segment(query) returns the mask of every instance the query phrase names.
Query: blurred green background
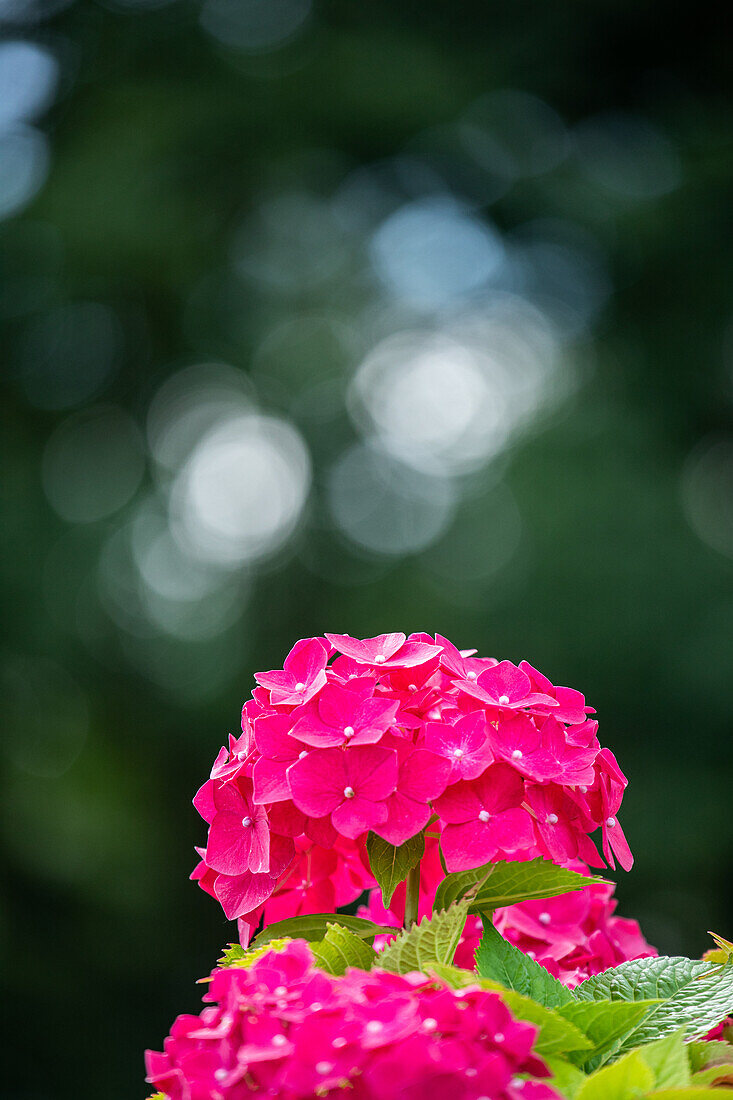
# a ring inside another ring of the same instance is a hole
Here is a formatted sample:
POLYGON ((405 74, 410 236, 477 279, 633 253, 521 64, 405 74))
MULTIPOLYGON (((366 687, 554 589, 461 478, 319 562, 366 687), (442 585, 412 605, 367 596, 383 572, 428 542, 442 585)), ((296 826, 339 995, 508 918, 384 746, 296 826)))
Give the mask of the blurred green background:
POLYGON ((8 627, 3 642, 2 840, 5 851, 0 923, 7 1045, 2 1096, 32 1100, 98 1094, 114 1100, 144 1095, 142 1047, 159 1046, 175 1013, 196 1010, 203 976, 232 932, 215 903, 186 880, 205 832, 189 802, 238 716, 256 670, 277 667, 295 638, 324 632, 438 631, 485 654, 530 660, 555 680, 584 690, 631 781, 622 817, 638 863, 619 883, 620 906, 664 952, 701 953, 709 927, 733 935, 730 703, 733 603, 733 262, 731 258, 733 143, 729 50, 711 6, 679 18, 651 3, 404 3, 302 0, 0 0, 0 312, 4 369, 3 583, 8 627))

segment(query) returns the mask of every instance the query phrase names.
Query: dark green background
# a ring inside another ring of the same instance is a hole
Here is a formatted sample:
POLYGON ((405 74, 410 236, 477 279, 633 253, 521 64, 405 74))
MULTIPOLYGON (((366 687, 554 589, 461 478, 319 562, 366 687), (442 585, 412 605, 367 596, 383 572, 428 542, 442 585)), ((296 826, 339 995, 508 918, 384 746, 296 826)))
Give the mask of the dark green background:
POLYGON ((558 682, 579 687, 599 712, 601 742, 613 748, 631 781, 622 816, 638 864, 618 885, 622 913, 639 917, 648 938, 666 952, 702 953, 708 927, 733 935, 733 838, 730 704, 733 606, 732 287, 733 112, 729 95, 730 49, 712 11, 699 4, 676 23, 669 9, 646 3, 319 3, 293 38, 258 53, 217 40, 201 26, 197 3, 106 6, 81 0, 34 20, 20 1, 3 34, 39 43, 58 58, 60 77, 53 101, 35 123, 49 136, 49 176, 34 198, 1 224, 5 439, 3 579, 7 625, 3 646, 5 732, 0 817, 5 854, 0 920, 5 1015, 4 1097, 143 1097, 142 1049, 159 1046, 175 1013, 196 1010, 202 977, 232 933, 215 903, 186 881, 204 831, 189 803, 252 686, 252 671, 277 667, 295 638, 329 630, 369 636, 389 629, 438 631, 487 655, 530 660, 558 682), (297 227, 280 228, 293 285, 283 293, 257 275, 262 253, 253 249, 246 279, 232 269, 232 250, 248 257, 239 229, 282 192, 308 193, 321 211, 361 166, 376 179, 404 152, 441 170, 444 188, 511 241, 539 219, 561 220, 592 240, 607 294, 561 352, 577 366, 578 385, 460 484, 463 502, 434 545, 393 556, 367 551, 337 531, 328 504, 328 469, 361 430, 346 412, 344 393, 361 356, 338 344, 298 338, 275 366, 261 348, 271 328, 305 316, 357 318, 376 290, 364 245, 351 236, 345 266, 330 279, 308 275, 330 215, 300 242, 297 227), (154 484, 152 459, 123 507, 92 523, 65 522, 43 492, 58 424, 98 404, 124 409, 143 432, 157 386, 184 367, 214 360, 252 374, 258 407, 295 423, 313 459, 313 487, 296 532, 276 553, 229 575, 221 591, 231 611, 226 628, 198 642, 137 619, 129 629, 100 596, 100 559, 154 484), (534 94, 557 112, 569 134, 566 155, 551 171, 518 175, 494 196, 449 135, 480 97, 504 87, 534 94), (575 149, 584 129, 611 113, 651 129, 675 167, 669 187, 629 188, 622 181, 647 161, 645 144, 617 152, 621 186, 598 177, 575 149), (87 301, 102 304, 118 323, 108 379, 79 400, 47 401, 34 373, 42 350, 47 378, 71 378, 97 337, 78 325, 67 341, 43 342, 62 309, 87 301), (312 394, 309 413, 291 399, 295 384, 312 394), (331 406, 317 405, 322 374, 331 406))

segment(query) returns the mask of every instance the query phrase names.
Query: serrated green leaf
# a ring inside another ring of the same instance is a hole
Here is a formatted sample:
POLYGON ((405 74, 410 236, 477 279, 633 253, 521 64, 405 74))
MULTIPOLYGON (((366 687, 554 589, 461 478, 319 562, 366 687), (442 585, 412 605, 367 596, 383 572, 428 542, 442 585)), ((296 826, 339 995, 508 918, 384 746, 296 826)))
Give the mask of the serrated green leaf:
POLYGON ((483 917, 484 932, 476 953, 476 963, 479 976, 499 982, 504 986, 551 1008, 570 1003, 573 999, 569 990, 549 974, 547 970, 503 938, 488 919, 483 917))
POLYGON ((690 1069, 694 1073, 714 1065, 724 1065, 733 1062, 733 1045, 727 1042, 719 1040, 702 1040, 690 1042, 686 1046, 690 1069))
POLYGON ((423 920, 397 936, 379 955, 379 967, 400 974, 418 971, 425 973, 434 968, 435 964, 451 964, 464 927, 468 912, 468 902, 464 900, 452 905, 446 910, 423 920))
POLYGON ((561 1058, 544 1055, 543 1059, 552 1073, 552 1077, 546 1083, 569 1100, 573 1100, 586 1079, 586 1075, 574 1065, 561 1058))
POLYGON ((628 1036, 622 1049, 654 1041, 684 1026, 686 1039, 697 1038, 705 1034, 733 1010, 733 965, 715 968, 700 960, 664 956, 630 961, 591 977, 579 985, 573 993, 578 1000, 609 999, 613 1001, 636 1001, 655 998, 660 1001, 628 1036))
POLYGON ((667 1036, 644 1046, 639 1052, 644 1061, 654 1073, 655 1089, 686 1087, 691 1083, 691 1077, 687 1052, 684 1040, 684 1029, 680 1029, 667 1036))
POLYGON ((281 938, 304 939, 310 942, 323 939, 326 933, 328 924, 336 922, 347 928, 362 939, 370 941, 377 935, 387 934, 394 935, 394 927, 382 926, 365 919, 345 914, 335 913, 320 913, 304 915, 267 925, 253 940, 253 946, 259 946, 272 940, 281 938))
POLYGON ((260 945, 244 949, 238 944, 229 944, 221 957, 216 964, 221 968, 248 968, 258 959, 270 950, 281 951, 291 942, 290 938, 283 938, 278 940, 272 940, 260 945))
POLYGON ((559 1014, 574 1024, 587 1036, 592 1046, 590 1054, 571 1055, 571 1060, 585 1068, 587 1072, 596 1069, 618 1050, 622 1041, 631 1030, 638 1025, 656 1001, 632 1002, 613 1002, 609 1001, 579 1002, 574 1000, 558 1009, 559 1014))
POLYGON ((372 872, 380 887, 384 906, 388 908, 397 886, 406 879, 407 875, 421 860, 425 851, 425 838, 422 831, 396 848, 371 831, 367 838, 367 851, 372 872))
POLYGON ((525 862, 501 861, 471 870, 448 875, 439 885, 436 891, 435 909, 444 908, 453 901, 461 898, 478 883, 482 883, 473 900, 470 912, 490 912, 497 908, 529 900, 537 900, 560 895, 582 889, 594 883, 601 883, 606 881, 596 876, 588 877, 558 866, 541 857, 525 862))
POLYGON ((614 1063, 599 1070, 586 1079, 575 1095, 575 1100, 633 1100, 647 1093, 654 1086, 654 1073, 646 1064, 637 1050, 614 1063))
POLYGON ((344 926, 336 923, 329 923, 324 940, 311 942, 311 951, 319 968, 333 975, 342 975, 351 967, 369 971, 379 957, 371 946, 344 926))

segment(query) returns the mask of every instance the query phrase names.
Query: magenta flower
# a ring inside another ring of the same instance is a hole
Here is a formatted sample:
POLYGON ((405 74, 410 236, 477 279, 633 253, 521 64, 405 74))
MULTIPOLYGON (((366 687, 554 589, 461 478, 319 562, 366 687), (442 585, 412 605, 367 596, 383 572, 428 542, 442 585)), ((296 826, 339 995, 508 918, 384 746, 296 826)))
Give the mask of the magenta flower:
POLYGON ((213 870, 226 875, 240 875, 246 872, 269 872, 270 862, 270 833, 266 809, 252 801, 251 781, 239 782, 218 786, 214 790, 213 797, 216 813, 210 826, 207 848, 207 863, 213 870), (249 788, 243 787, 245 782, 249 788))
POLYGON ((281 802, 292 798, 287 777, 287 769, 307 751, 304 745, 291 736, 292 718, 290 714, 268 714, 258 718, 255 724, 255 740, 259 754, 252 768, 255 801, 262 804, 281 802))
POLYGON ((539 704, 545 707, 557 707, 557 702, 550 695, 533 691, 529 676, 510 662, 505 660, 483 671, 475 681, 468 679, 460 683, 461 690, 490 706, 513 710, 539 704))
POLYGON ((296 705, 308 702, 326 683, 325 669, 328 658, 328 649, 325 643, 318 638, 299 641, 291 650, 284 662, 284 669, 254 674, 258 684, 269 690, 271 702, 276 705, 296 705))
POLYGON ((537 1078, 549 1077, 549 1070, 532 1049, 538 1029, 514 1018, 497 994, 473 986, 456 992, 440 981, 417 974, 402 976, 383 972, 351 970, 337 978, 315 970, 309 945, 295 940, 283 950, 268 952, 247 969, 214 970, 200 1016, 182 1015, 174 1022, 162 1053, 146 1051, 147 1081, 171 1100, 236 1100, 251 1093, 287 1100, 312 1100, 316 1096, 347 1094, 357 1100, 419 1100, 448 1095, 454 1100, 517 1100, 528 1095, 534 1100, 560 1100, 556 1092, 537 1078))
POLYGON ((293 736, 309 745, 320 747, 369 744, 377 743, 394 722, 400 701, 373 697, 373 680, 362 680, 352 680, 347 687, 336 684, 327 684, 317 698, 305 708, 298 718, 292 731, 293 736))
POLYGON ((354 839, 387 819, 385 800, 396 788, 398 769, 396 752, 372 744, 346 750, 332 749, 315 749, 290 767, 288 777, 295 805, 310 817, 323 817, 330 814, 333 826, 344 836, 354 839))
POLYGON ((395 846, 399 846, 426 826, 431 814, 430 803, 444 792, 450 775, 450 763, 441 756, 425 749, 417 749, 404 756, 399 766, 396 790, 386 799, 387 819, 373 828, 376 833, 395 846))
POLYGON ((468 780, 478 778, 495 759, 488 735, 488 724, 484 712, 478 711, 461 717, 453 724, 445 723, 427 723, 425 727, 425 747, 442 756, 451 763, 451 780, 455 782, 460 779, 468 780))
POLYGON ((521 806, 524 796, 524 784, 520 775, 505 763, 491 764, 480 778, 470 782, 462 781, 449 788, 436 802, 436 808, 441 818, 446 824, 441 837, 441 845, 448 871, 453 872, 480 866, 496 857, 499 852, 513 852, 533 846, 532 818, 521 806))
POLYGON ((562 863, 577 857, 594 866, 603 864, 590 835, 599 829, 606 861, 630 867, 631 854, 617 818, 626 782, 612 755, 598 744, 596 723, 580 691, 555 685, 525 661, 518 665, 460 650, 440 635, 392 633, 365 640, 334 634, 298 641, 281 669, 256 674, 257 686, 242 708, 242 736, 229 738, 194 801, 211 834, 194 877, 201 887, 221 900, 227 914, 249 928, 262 914, 315 911, 332 895, 346 905, 373 882, 363 845, 370 829, 395 845, 433 824, 449 868, 475 866, 501 854, 525 859, 542 854, 562 863), (302 852, 338 852, 337 865, 326 881, 301 874, 302 852))
POLYGON ((416 640, 407 640, 404 634, 394 633, 360 641, 352 638, 348 635, 326 634, 328 640, 339 652, 361 664, 376 666, 383 670, 407 668, 420 665, 439 655, 441 651, 439 646, 416 640))

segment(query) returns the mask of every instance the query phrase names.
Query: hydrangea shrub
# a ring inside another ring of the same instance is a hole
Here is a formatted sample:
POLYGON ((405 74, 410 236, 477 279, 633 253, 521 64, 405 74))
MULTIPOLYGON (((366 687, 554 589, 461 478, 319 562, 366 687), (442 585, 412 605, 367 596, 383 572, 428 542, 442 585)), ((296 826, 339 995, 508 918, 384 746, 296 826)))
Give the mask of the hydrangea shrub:
POLYGON ((479 657, 438 635, 393 633, 362 640, 339 634, 300 640, 279 669, 256 674, 256 687, 242 709, 241 731, 227 740, 193 802, 209 829, 192 876, 238 925, 239 942, 230 945, 211 976, 201 1015, 178 1017, 161 1053, 147 1052, 148 1079, 166 1100, 238 1100, 246 1096, 372 1100, 550 1100, 630 1100, 642 1096, 693 1100, 733 1085, 733 944, 715 935, 716 947, 701 960, 658 956, 634 921, 615 914, 614 886, 590 869, 634 862, 618 817, 627 781, 611 751, 600 745, 594 711, 576 689, 555 685, 529 663, 479 657))

